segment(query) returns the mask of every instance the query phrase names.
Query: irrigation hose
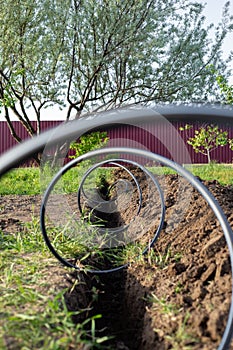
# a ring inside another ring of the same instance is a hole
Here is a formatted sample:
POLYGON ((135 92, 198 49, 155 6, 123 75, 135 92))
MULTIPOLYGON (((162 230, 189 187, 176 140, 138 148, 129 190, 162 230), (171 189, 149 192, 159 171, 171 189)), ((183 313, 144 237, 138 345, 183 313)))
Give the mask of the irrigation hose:
MULTIPOLYGON (((136 166, 142 170, 151 179, 159 194, 161 207, 161 212, 159 224, 153 238, 144 250, 143 249, 142 255, 145 255, 149 249, 151 249, 155 242, 158 238, 161 231, 163 227, 165 215, 165 206, 163 194, 158 182, 154 177, 147 169, 136 162, 130 160, 118 159, 112 159, 100 162, 91 167, 83 176, 79 186, 78 193, 78 206, 80 213, 82 213, 81 198, 81 191, 86 180, 90 173, 100 166, 110 164, 117 165, 126 170, 132 177, 136 184, 139 195, 139 206, 137 214, 139 214, 139 209, 141 205, 142 201, 142 195, 141 191, 140 186, 134 175, 124 166, 118 163, 123 162, 136 166)), ((45 221, 46 207, 50 195, 53 189, 61 177, 69 170, 78 164, 85 160, 87 160, 98 155, 102 155, 112 153, 112 151, 108 152, 109 149, 106 150, 102 150, 90 152, 71 161, 58 171, 48 186, 44 194, 42 201, 40 215, 40 220, 42 233, 44 237, 46 243, 50 250, 59 261, 66 266, 80 270, 80 269, 77 265, 62 257, 59 253, 54 247, 49 238, 46 227, 46 219, 45 221)), ((86 269, 87 272, 95 274, 103 274, 111 272, 116 272, 126 267, 130 264, 127 263, 120 266, 110 269, 100 270, 86 269)), ((119 230, 125 230, 128 225, 127 225, 119 230)), ((132 149, 130 153, 132 154, 132 149)))
MULTIPOLYGON (((94 115, 88 118, 84 118, 63 125, 58 128, 43 133, 11 149, 0 157, 0 177, 10 170, 39 152, 43 152, 43 150, 47 144, 56 145, 57 143, 76 139, 86 132, 103 128, 107 129, 113 125, 119 125, 129 123, 149 123, 158 121, 161 113, 168 120, 175 118, 189 122, 193 121, 210 122, 233 123, 233 112, 232 108, 224 108, 221 106, 190 105, 186 106, 180 105, 162 105, 155 108, 144 108, 138 107, 126 109, 114 110, 102 115, 94 115)), ((220 206, 213 196, 202 183, 189 172, 177 163, 159 155, 139 149, 115 147, 102 150, 96 150, 78 158, 79 163, 91 157, 120 153, 125 154, 137 155, 151 159, 171 168, 186 179, 204 198, 212 209, 222 228, 229 251, 232 275, 233 275, 233 232, 220 206)), ((233 330, 233 288, 230 308, 226 327, 219 346, 217 350, 226 350, 229 346, 232 338, 233 330)), ((45 205, 49 193, 48 188, 43 199, 45 205)), ((43 204, 40 212, 44 215, 45 206, 43 204)), ((50 243, 47 239, 45 234, 45 240, 49 247, 50 243)), ((42 231, 45 230, 42 220, 42 231)), ((56 250, 54 254, 56 257, 56 250)))

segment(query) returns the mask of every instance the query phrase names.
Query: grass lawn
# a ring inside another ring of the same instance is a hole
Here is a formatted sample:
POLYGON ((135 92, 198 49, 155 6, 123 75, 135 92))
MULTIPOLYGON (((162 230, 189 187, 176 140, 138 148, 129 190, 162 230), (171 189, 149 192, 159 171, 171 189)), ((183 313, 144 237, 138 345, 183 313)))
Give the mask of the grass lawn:
POLYGON ((86 311, 72 312, 68 311, 64 297, 66 293, 70 293, 70 288, 64 289, 64 285, 67 272, 65 268, 57 264, 56 258, 52 258, 45 244, 40 231, 39 224, 34 218, 31 223, 25 224, 24 229, 20 232, 8 234, 0 230, 0 311, 1 316, 0 321, 0 350, 14 349, 29 350, 33 349, 50 350, 83 349, 86 344, 86 349, 101 349, 106 348, 101 344, 106 338, 96 337, 95 332, 95 319, 101 316, 97 315, 86 320, 82 323, 75 325, 72 320, 73 316, 86 311))
MULTIPOLYGON (((43 193, 44 187, 39 168, 19 168, 11 171, 5 175, 0 180, 0 195, 6 195, 10 194, 21 195, 23 194, 32 195, 43 193)), ((184 166, 187 170, 204 180, 216 180, 223 185, 233 185, 233 166, 224 164, 206 164, 202 165, 190 165, 184 166)), ((76 191, 78 186, 78 182, 80 178, 80 171, 75 168, 68 171, 62 178, 64 190, 66 192, 76 191)), ((175 172, 172 169, 165 167, 154 168, 149 169, 154 173, 159 174, 170 174, 175 172)), ((105 169, 101 169, 101 174, 105 173, 108 177, 110 171, 108 167, 105 169)))

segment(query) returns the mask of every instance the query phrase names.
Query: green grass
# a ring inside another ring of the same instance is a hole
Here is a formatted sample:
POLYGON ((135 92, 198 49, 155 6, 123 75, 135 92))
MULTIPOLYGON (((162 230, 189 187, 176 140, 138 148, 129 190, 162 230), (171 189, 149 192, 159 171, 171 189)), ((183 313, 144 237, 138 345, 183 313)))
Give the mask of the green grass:
POLYGON ((40 193, 40 175, 39 168, 22 168, 14 169, 3 176, 0 180, 0 195, 19 195, 23 194, 32 195, 40 193))
POLYGON ((153 292, 149 298, 149 300, 153 305, 154 309, 159 309, 162 314, 177 315, 182 309, 177 306, 176 304, 170 303, 164 297, 160 298, 158 298, 153 292))
MULTIPOLYGON (((11 171, 4 175, 0 180, 0 195, 4 195, 13 194, 17 195, 21 194, 34 195, 39 194, 45 190, 46 186, 50 181, 52 176, 45 173, 42 177, 39 168, 19 168, 11 171)), ((196 176, 197 176, 204 180, 216 180, 223 185, 233 185, 233 166, 222 164, 206 164, 204 165, 190 165, 184 167, 196 176)), ((77 191, 80 180, 86 169, 85 167, 81 168, 74 168, 69 170, 62 178, 62 182, 58 186, 63 193, 69 193, 77 191)), ((87 182, 95 181, 97 185, 101 187, 104 178, 111 180, 111 168, 103 168, 94 174, 94 180, 88 178, 87 182)), ((176 172, 171 169, 166 167, 154 167, 149 169, 154 173, 161 175, 173 174, 176 172)))
MULTIPOLYGON (((190 171, 192 174, 202 179, 203 180, 217 180, 220 184, 225 185, 233 185, 233 166, 231 165, 211 163, 212 164, 207 164, 199 165, 195 164, 187 165, 184 166, 186 170, 190 171)), ((150 169, 152 172, 158 175, 164 175, 173 174, 177 173, 172 169, 167 167, 152 167, 154 168, 150 169)))
MULTIPOLYGON (((184 316, 180 318, 178 327, 169 335, 165 335, 165 339, 169 340, 171 350, 191 350, 193 347, 193 345, 197 345, 199 343, 199 339, 192 334, 189 326, 188 330, 187 323, 190 315, 187 311, 184 316)), ((152 293, 148 300, 152 303, 152 308, 160 313, 162 318, 163 315, 167 316, 171 319, 175 319, 180 316, 183 312, 183 307, 180 307, 174 303, 168 302, 166 297, 159 298, 154 294, 152 293)), ((161 330, 155 327, 154 331, 160 333, 161 330)))
POLYGON ((177 330, 171 335, 166 336, 165 338, 171 343, 172 349, 173 350, 181 350, 179 349, 186 350, 192 350, 194 343, 196 346, 199 342, 199 339, 186 330, 186 325, 188 320, 190 316, 187 312, 183 321, 179 326, 177 330), (192 344, 193 345, 188 345, 188 344, 192 344))
MULTIPOLYGON (((102 316, 98 315, 85 319, 82 323, 74 324, 72 320, 73 316, 86 311, 72 312, 67 309, 64 296, 69 290, 63 289, 65 276, 67 272, 63 266, 59 266, 48 250, 41 235, 39 224, 37 219, 33 217, 30 223, 26 223, 22 231, 9 234, 0 231, 0 328, 0 350, 6 350, 10 348, 24 350, 30 349, 47 350, 84 350, 83 346, 87 345, 85 349, 107 349, 105 343, 107 337, 96 336, 95 321, 102 316)), ((141 254, 142 250, 139 245, 131 245, 129 249, 122 250, 122 256, 117 249, 108 252, 107 258, 120 264, 126 262, 143 262, 144 258, 141 254)), ((72 251, 74 248, 72 240, 66 240, 66 251, 72 251)), ((54 239, 62 242, 63 236, 54 232, 54 239)), ((106 261, 106 253, 102 252, 104 261, 106 261)), ((77 279, 74 283, 80 283, 77 279)), ((166 259, 170 259, 171 254, 166 259)))
MULTIPOLYGON (((31 168, 20 168, 14 169, 9 172, 0 178, 0 195, 36 195, 44 192, 47 186, 50 182, 54 175, 46 168, 43 173, 40 170, 40 168, 33 167, 31 168)), ((59 193, 67 193, 76 192, 81 179, 88 167, 84 166, 70 169, 58 182, 57 188, 59 193)), ((93 172, 93 176, 88 177, 86 182, 87 186, 91 186, 93 180, 97 186, 102 187, 104 179, 111 179, 111 170, 107 168, 102 168, 93 172)))
POLYGON ((64 293, 69 293, 69 289, 64 289, 64 284, 66 272, 65 268, 58 265, 56 261, 51 256, 42 238, 37 220, 33 219, 31 223, 26 224, 25 228, 20 232, 10 234, 0 231, 0 344, 0 350, 12 349, 29 350, 33 349, 44 350, 59 350, 84 349, 83 346, 86 345, 86 349, 105 349, 104 343, 107 337, 96 337, 95 322, 101 315, 96 315, 87 319, 81 323, 74 324, 72 318, 79 313, 85 312, 85 310, 81 310, 77 312, 72 312, 67 309, 64 297, 64 293))
POLYGON ((229 165, 224 164, 220 164, 210 163, 212 164, 204 165, 196 165, 186 166, 186 169, 193 173, 194 175, 199 177, 203 180, 209 180, 207 181, 213 180, 217 180, 220 184, 225 185, 233 185, 233 167, 230 163, 229 165))

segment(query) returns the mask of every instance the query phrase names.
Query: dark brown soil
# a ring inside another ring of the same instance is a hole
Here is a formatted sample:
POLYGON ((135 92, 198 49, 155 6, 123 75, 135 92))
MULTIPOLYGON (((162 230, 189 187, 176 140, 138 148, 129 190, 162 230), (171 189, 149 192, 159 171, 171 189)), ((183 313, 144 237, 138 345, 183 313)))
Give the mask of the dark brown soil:
MULTIPOLYGON (((199 349, 210 350, 217 349, 225 329, 231 298, 231 268, 228 249, 220 225, 212 211, 201 195, 189 185, 181 182, 177 175, 170 175, 165 177, 164 187, 166 210, 165 224, 160 236, 154 247, 154 252, 147 261, 140 260, 122 271, 98 276, 75 272, 70 273, 70 285, 76 279, 82 282, 66 294, 66 301, 70 310, 80 310, 92 306, 91 312, 84 313, 82 317, 98 314, 103 316, 96 323, 99 335, 115 336, 109 343, 110 349, 150 350, 181 349, 199 349)), ((41 196, 1 196, 0 201, 0 227, 7 232, 19 229, 22 221, 30 221, 32 214, 38 216, 41 196)), ((229 186, 222 186, 215 181, 203 183, 219 202, 231 226, 233 226, 233 189, 229 186)), ((137 203, 132 200, 132 206, 125 209, 121 216, 120 223, 129 221, 137 209, 137 203)), ((150 225, 149 230, 152 235, 156 228, 150 225)), ((142 216, 147 213, 143 203, 142 216)), ((74 322, 82 321, 79 316, 74 322)), ((142 178, 141 183, 143 188, 143 182, 147 180, 142 178)))

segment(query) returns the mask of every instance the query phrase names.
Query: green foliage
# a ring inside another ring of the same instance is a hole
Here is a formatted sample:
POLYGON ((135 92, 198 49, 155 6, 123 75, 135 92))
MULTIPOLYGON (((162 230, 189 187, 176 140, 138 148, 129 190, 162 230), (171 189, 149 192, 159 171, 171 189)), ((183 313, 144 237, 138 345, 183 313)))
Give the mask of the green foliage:
POLYGON ((186 131, 192 129, 192 125, 188 124, 187 123, 184 127, 180 127, 179 130, 182 131, 186 131))
POLYGON ((171 335, 166 336, 166 339, 170 341, 173 350, 181 350, 179 349, 188 350, 192 350, 194 346, 193 344, 199 345, 198 344, 200 341, 197 337, 193 336, 191 332, 187 330, 187 324, 190 317, 190 314, 187 312, 184 318, 182 323, 181 323, 176 331, 171 335), (191 343, 193 345, 187 345, 191 343))
POLYGON ((220 88, 220 90, 223 95, 223 102, 227 103, 232 105, 233 103, 233 85, 230 85, 227 80, 223 75, 218 75, 216 79, 218 84, 220 88))
POLYGON ((107 132, 103 132, 97 131, 98 132, 93 132, 89 134, 83 135, 80 138, 77 142, 72 142, 69 148, 75 152, 75 154, 70 156, 71 160, 78 157, 93 150, 98 149, 104 147, 107 143, 109 139, 107 135, 107 132))
MULTIPOLYGON (((165 335, 165 338, 169 341, 171 349, 175 350, 179 350, 181 349, 186 350, 190 350, 193 348, 193 344, 199 344, 199 339, 195 337, 190 330, 190 327, 188 327, 188 322, 190 315, 187 311, 178 325, 173 331, 170 335, 165 335), (191 342, 192 346, 188 346, 191 342)), ((149 301, 153 304, 153 308, 160 311, 160 315, 163 319, 163 315, 176 319, 176 315, 177 316, 183 312, 183 308, 178 305, 169 302, 167 297, 158 298, 153 292, 149 298, 149 301)), ((154 331, 158 332, 158 334, 162 331, 155 327, 154 331)))
POLYGON ((230 139, 228 140, 230 149, 233 151, 233 139, 230 139))
POLYGON ((165 297, 161 298, 158 298, 153 292, 149 298, 149 301, 154 304, 154 308, 159 308, 163 314, 175 315, 179 313, 182 309, 178 307, 179 306, 168 302, 165 297))
MULTIPOLYGON (((228 132, 221 129, 217 126, 213 125, 206 125, 208 126, 203 126, 196 130, 195 129, 194 135, 193 137, 189 137, 187 141, 188 144, 191 145, 196 153, 200 153, 208 157, 208 163, 212 162, 211 161, 210 153, 215 149, 219 147, 222 147, 228 144, 229 140, 228 139, 228 132)), ((181 131, 188 130, 192 128, 192 126, 187 125, 183 128, 180 128, 181 131)))

